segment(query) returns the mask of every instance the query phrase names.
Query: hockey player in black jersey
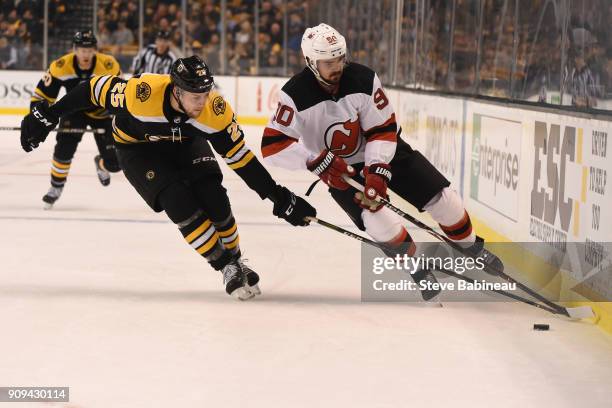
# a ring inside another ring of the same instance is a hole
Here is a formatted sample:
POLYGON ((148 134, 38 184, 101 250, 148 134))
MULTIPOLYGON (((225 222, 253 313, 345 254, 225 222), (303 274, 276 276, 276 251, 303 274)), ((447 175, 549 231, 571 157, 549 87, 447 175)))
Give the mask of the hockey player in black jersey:
MULTIPOLYGON (((496 256, 484 249, 483 242, 473 231, 470 219, 459 194, 449 187, 450 183, 425 157, 402 140, 393 108, 376 73, 368 67, 346 60, 346 41, 339 32, 324 23, 305 31, 301 45, 307 67, 288 81, 279 93, 279 104, 276 113, 269 121, 262 138, 262 151, 264 159, 269 164, 290 169, 310 170, 328 185, 330 194, 360 229, 365 231, 377 241, 391 248, 407 247, 410 255, 415 253, 416 247, 401 218, 375 200, 376 196, 387 197, 388 186, 418 209, 429 213, 448 237, 464 247, 475 257, 483 257, 487 263, 501 269, 503 265, 496 256), (343 179, 343 175, 355 176, 365 187, 363 192, 352 189, 343 179)), ((431 298, 436 293, 423 293, 424 297, 431 298)), ((414 276, 418 281, 426 276, 414 276)))
POLYGON ((237 227, 226 191, 222 184, 222 174, 209 144, 222 156, 227 164, 263 199, 270 199, 273 203, 273 214, 296 226, 306 226, 305 217, 316 215, 316 209, 284 187, 277 184, 245 144, 244 135, 229 104, 213 88, 213 78, 206 64, 197 56, 176 60, 169 75, 144 74, 126 81, 116 76, 97 76, 74 89, 54 105, 38 104, 22 122, 21 142, 25 151, 36 148, 56 125, 59 117, 80 109, 98 107, 106 109, 115 116, 113 131, 119 162, 128 180, 153 210, 162 211, 176 224, 187 243, 206 259, 214 269, 222 271, 227 293, 242 300, 258 295, 259 276, 242 261, 237 227))
MULTIPOLYGON (((52 62, 49 68, 37 85, 31 100, 30 109, 42 101, 53 103, 56 99, 62 87, 68 92, 82 82, 88 81, 93 75, 120 75, 120 67, 117 61, 112 56, 96 52, 97 39, 91 31, 76 32, 73 41, 73 51, 52 62)), ((93 129, 103 129, 104 133, 94 135, 99 153, 94 159, 95 166, 98 177, 102 185, 107 186, 110 182, 110 172, 116 172, 120 171, 115 152, 113 140, 111 133, 111 118, 104 108, 94 107, 61 118, 60 128, 85 128, 89 126, 93 129)), ((43 198, 46 209, 50 209, 62 194, 76 149, 82 138, 83 134, 67 133, 57 133, 51 169, 51 186, 48 192, 43 198)))

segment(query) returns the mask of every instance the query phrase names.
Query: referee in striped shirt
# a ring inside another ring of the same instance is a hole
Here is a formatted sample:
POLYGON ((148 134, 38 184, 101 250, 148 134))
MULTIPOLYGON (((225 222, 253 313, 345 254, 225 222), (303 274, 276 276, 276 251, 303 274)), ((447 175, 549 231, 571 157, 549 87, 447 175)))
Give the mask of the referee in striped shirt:
POLYGON ((132 71, 134 75, 145 73, 169 74, 172 63, 177 59, 176 55, 170 51, 170 34, 166 31, 158 31, 156 35, 155 43, 149 45, 140 51, 134 58, 132 65, 132 71))

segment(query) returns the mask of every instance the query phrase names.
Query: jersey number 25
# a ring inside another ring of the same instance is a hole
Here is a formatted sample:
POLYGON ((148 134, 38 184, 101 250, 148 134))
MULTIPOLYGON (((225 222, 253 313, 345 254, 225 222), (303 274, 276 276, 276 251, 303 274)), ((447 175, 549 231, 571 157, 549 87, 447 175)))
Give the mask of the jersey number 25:
POLYGON ((110 98, 110 102, 113 107, 118 108, 124 108, 124 103, 125 97, 124 92, 127 84, 124 82, 117 82, 114 86, 111 91, 110 98))

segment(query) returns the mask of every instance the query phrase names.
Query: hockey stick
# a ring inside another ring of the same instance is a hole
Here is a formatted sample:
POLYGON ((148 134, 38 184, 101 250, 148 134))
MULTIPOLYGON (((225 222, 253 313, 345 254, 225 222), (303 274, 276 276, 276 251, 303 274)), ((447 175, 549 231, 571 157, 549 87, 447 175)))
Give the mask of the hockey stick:
MULTIPOLYGON (((513 283, 522 290, 551 308, 555 310, 557 314, 561 314, 571 318, 578 319, 596 317, 590 306, 584 306, 569 308, 564 307, 553 302, 509 276, 502 271, 487 265, 486 268, 508 282, 513 283)), ((458 252, 465 256, 471 256, 466 253, 464 248, 448 238, 442 235, 427 225, 390 203, 390 201, 377 195, 376 200, 383 204, 383 205, 413 224, 426 231, 439 240, 445 242, 458 252)), ((343 174, 343 179, 350 185, 359 191, 364 191, 363 185, 347 176, 343 174)))
MULTIPOLYGON (((383 245, 358 234, 356 234, 340 227, 315 217, 305 217, 308 221, 313 222, 352 238, 380 249, 388 249, 383 245)), ((490 290, 501 295, 518 301, 538 308, 557 315, 559 313, 554 309, 505 291, 494 289, 490 290)), ((457 273, 446 269, 437 269, 435 270, 452 277, 466 281, 470 283, 475 283, 476 281, 463 275, 457 273)))
POLYGON ((353 233, 347 230, 333 224, 317 218, 315 217, 306 217, 305 219, 308 221, 313 222, 335 231, 348 236, 357 240, 375 247, 381 249, 386 249, 385 246, 374 241, 364 237, 358 234, 353 233))
MULTIPOLYGON (((105 130, 101 128, 92 129, 82 128, 59 128, 52 130, 52 132, 65 133, 89 133, 93 132, 95 134, 101 134, 105 133, 105 130)), ((14 127, 0 126, 0 131, 21 131, 21 127, 14 127)))

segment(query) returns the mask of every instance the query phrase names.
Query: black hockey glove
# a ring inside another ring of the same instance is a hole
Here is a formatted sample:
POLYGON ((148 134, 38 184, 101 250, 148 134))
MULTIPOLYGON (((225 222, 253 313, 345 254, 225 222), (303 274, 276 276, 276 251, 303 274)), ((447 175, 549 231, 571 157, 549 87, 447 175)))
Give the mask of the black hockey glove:
POLYGON ((277 185, 269 197, 274 202, 273 213, 274 215, 285 220, 294 226, 306 226, 310 223, 304 219, 307 217, 316 217, 316 209, 310 205, 307 201, 296 195, 285 187, 277 185))
POLYGON ((21 144, 23 149, 28 152, 38 147, 40 143, 44 142, 47 136, 56 126, 59 121, 59 117, 51 112, 47 101, 43 101, 33 106, 31 112, 25 116, 21 123, 21 144))

